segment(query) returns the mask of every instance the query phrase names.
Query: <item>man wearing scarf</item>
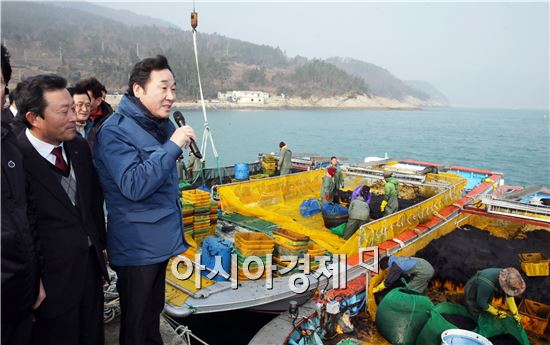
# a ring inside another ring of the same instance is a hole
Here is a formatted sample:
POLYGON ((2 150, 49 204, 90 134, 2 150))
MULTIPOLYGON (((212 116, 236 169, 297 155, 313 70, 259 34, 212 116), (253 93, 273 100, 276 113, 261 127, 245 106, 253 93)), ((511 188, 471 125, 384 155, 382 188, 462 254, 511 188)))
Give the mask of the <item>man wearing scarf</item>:
POLYGON ((170 257, 183 253, 188 247, 184 237, 176 160, 196 135, 191 127, 185 126, 176 129, 169 117, 175 98, 175 80, 166 57, 160 56, 144 59, 135 65, 130 77, 128 91, 123 97, 116 112, 111 115, 98 130, 93 147, 95 164, 103 187, 108 215, 107 245, 110 264, 118 275, 117 288, 120 297, 121 315, 120 345, 163 344, 159 329, 160 315, 164 306, 165 270, 170 257))

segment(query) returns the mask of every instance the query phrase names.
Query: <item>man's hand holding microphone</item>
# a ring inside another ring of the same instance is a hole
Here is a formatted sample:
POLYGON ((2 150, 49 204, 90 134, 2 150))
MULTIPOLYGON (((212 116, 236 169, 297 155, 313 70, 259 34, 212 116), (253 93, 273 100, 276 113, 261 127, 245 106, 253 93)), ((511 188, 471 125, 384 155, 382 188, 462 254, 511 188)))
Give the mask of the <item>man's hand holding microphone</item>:
POLYGON ((189 147, 191 151, 197 158, 201 159, 202 156, 196 144, 196 136, 193 128, 185 124, 185 120, 181 112, 177 111, 173 115, 174 120, 178 126, 178 127, 172 135, 170 140, 180 147, 185 148, 189 147))

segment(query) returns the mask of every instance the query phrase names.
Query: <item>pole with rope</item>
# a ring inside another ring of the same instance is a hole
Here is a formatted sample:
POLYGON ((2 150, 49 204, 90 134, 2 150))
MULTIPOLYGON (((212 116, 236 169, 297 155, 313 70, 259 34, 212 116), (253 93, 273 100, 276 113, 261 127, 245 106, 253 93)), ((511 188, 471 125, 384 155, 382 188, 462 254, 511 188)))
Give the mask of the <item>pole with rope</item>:
POLYGON ((209 127, 202 87, 198 59, 198 51, 197 47, 196 38, 197 33, 196 29, 198 25, 198 14, 195 10, 194 1, 193 3, 193 10, 191 14, 191 23, 193 38, 193 43, 195 58, 197 73, 200 94, 201 100, 202 109, 204 120, 204 129, 201 146, 201 151, 203 154, 201 161, 201 165, 200 174, 204 181, 202 165, 206 158, 206 149, 209 139, 211 144, 214 157, 216 161, 216 166, 218 171, 218 175, 221 183, 222 183, 222 179, 221 174, 219 163, 219 157, 210 128, 209 127))

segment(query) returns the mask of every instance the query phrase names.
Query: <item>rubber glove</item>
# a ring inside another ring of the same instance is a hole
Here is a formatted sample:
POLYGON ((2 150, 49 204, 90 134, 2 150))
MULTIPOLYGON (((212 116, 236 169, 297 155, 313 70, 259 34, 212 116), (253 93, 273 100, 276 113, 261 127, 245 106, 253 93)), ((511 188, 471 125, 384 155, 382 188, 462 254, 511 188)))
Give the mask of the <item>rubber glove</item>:
POLYGON ((519 324, 521 324, 521 317, 519 314, 518 310, 514 297, 512 297, 508 296, 507 298, 506 296, 506 302, 511 313, 514 318, 518 323, 519 324))
POLYGON ((373 293, 377 293, 385 289, 386 287, 384 283, 384 281, 381 283, 373 289, 373 293))
POLYGON ((387 204, 387 201, 385 200, 383 200, 380 207, 381 212, 384 212, 385 208, 387 204))
POLYGON ((506 317, 507 316, 506 313, 503 312, 497 309, 491 305, 489 305, 487 309, 484 311, 486 311, 497 318, 502 319, 506 317))

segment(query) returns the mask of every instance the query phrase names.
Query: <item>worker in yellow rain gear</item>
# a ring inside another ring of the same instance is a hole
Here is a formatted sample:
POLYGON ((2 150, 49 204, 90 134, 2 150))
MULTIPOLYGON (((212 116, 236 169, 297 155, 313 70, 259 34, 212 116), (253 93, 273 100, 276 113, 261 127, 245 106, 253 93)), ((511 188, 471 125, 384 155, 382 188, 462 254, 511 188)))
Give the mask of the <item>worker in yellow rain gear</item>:
POLYGON ((514 297, 521 295, 525 291, 526 285, 518 270, 512 267, 506 268, 489 268, 478 271, 475 276, 469 279, 464 288, 464 301, 467 308, 472 315, 476 316, 485 311, 498 318, 504 318, 508 316, 506 312, 499 310, 491 305, 491 301, 495 295, 501 295, 505 296, 506 302, 512 315, 517 322, 521 324, 521 317, 519 314, 514 297))

